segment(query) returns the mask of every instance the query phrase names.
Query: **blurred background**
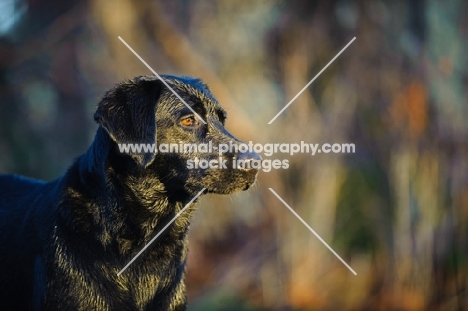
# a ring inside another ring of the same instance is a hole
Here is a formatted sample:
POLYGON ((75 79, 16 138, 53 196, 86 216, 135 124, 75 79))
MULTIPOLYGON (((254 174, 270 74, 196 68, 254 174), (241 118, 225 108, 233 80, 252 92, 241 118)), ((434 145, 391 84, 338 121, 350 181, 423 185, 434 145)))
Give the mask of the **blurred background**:
POLYGON ((95 0, 0 0, 0 171, 51 180, 61 175, 76 157, 87 150, 97 127, 91 117, 102 93, 122 79, 151 73, 118 39, 120 35, 159 73, 202 77, 228 112, 227 128, 240 139, 260 143, 336 143, 347 142, 356 144, 356 154, 275 155, 270 158, 289 159, 290 168, 261 173, 255 189, 231 196, 207 196, 200 200, 190 233, 190 255, 186 274, 190 310, 463 310, 468 307, 468 143, 468 67, 468 1, 417 0, 413 1, 381 1, 179 0, 167 1, 95 0), (358 273, 354 275, 267 190, 271 186, 358 273), (356 40, 272 125, 266 124, 355 36, 356 40))

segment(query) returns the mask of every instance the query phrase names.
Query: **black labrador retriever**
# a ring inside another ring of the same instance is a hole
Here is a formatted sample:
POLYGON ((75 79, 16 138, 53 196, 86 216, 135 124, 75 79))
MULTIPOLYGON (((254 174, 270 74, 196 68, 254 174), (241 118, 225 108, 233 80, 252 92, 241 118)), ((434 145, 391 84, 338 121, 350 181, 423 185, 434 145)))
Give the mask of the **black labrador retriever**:
POLYGON ((0 175, 0 310, 186 310, 186 299, 183 279, 187 255, 187 232, 194 209, 192 205, 179 216, 129 268, 119 275, 122 268, 202 189, 209 193, 228 194, 248 189, 255 181, 258 170, 247 166, 242 169, 233 166, 233 161, 261 161, 260 156, 252 152, 241 152, 234 147, 220 155, 218 151, 204 152, 193 150, 189 152, 121 152, 121 144, 208 144, 211 140, 212 146, 240 142, 225 130, 224 125, 226 114, 204 83, 197 79, 187 77, 163 76, 164 80, 193 110, 180 101, 156 76, 142 76, 120 83, 107 92, 99 104, 94 117, 99 125, 94 141, 86 153, 78 158, 63 176, 49 183, 18 176, 0 175), (222 159, 224 165, 217 168, 191 168, 187 163, 195 158, 209 160, 222 159), (207 123, 198 119, 197 114, 207 123))

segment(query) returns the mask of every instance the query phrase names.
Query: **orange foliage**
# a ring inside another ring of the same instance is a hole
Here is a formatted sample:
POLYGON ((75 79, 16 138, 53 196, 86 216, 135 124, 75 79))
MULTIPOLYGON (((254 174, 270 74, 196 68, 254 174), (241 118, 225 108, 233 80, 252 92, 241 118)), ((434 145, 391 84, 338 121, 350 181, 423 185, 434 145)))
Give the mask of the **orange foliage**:
POLYGON ((410 139, 418 139, 423 133, 427 127, 428 123, 427 98, 426 86, 420 82, 413 82, 395 97, 391 110, 391 112, 393 123, 396 127, 404 127, 403 131, 408 132, 410 139))

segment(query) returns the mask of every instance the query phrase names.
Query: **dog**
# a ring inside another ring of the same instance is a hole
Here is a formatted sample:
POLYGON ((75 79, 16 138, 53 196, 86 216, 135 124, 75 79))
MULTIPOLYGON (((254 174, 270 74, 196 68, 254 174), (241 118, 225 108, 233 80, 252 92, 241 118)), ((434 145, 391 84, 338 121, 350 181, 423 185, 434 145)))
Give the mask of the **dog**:
POLYGON ((194 208, 192 203, 173 223, 169 222, 203 189, 203 193, 229 194, 247 189, 255 183, 258 170, 250 166, 239 168, 232 165, 234 161, 253 162, 262 159, 257 153, 230 150, 221 155, 217 151, 207 152, 121 152, 121 144, 208 144, 214 145, 241 143, 224 128, 226 113, 203 81, 194 78, 163 75, 161 80, 154 76, 141 76, 120 83, 106 93, 100 101, 94 116, 98 126, 94 140, 87 152, 77 158, 65 174, 52 182, 45 182, 14 175, 0 175, 0 310, 186 310, 184 275, 188 249, 187 234, 194 208), (187 162, 195 158, 209 160, 223 159, 225 168, 188 168, 187 162), (119 271, 159 232, 169 224, 166 230, 119 276, 119 271), (168 84, 185 102, 180 100, 167 86, 168 84))

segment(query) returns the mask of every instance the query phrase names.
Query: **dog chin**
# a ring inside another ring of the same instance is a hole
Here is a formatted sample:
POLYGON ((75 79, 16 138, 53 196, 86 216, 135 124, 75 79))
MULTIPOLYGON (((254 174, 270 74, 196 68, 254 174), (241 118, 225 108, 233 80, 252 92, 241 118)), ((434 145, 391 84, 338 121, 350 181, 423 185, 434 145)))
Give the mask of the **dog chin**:
POLYGON ((251 181, 250 181, 233 186, 235 187, 217 188, 219 187, 213 188, 207 187, 207 193, 218 194, 226 194, 224 195, 232 194, 243 191, 245 191, 251 188, 255 181, 255 180, 251 181))

